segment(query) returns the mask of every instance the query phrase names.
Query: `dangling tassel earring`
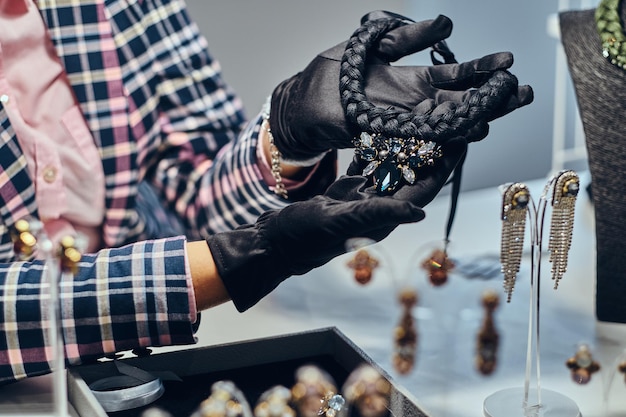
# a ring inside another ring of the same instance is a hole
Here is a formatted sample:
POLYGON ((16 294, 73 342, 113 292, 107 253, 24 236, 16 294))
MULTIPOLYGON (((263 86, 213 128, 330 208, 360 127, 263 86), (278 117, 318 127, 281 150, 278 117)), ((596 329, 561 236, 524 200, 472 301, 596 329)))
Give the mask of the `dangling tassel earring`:
POLYGON ((496 367, 497 363, 497 354, 499 342, 499 334, 495 326, 494 313, 499 304, 499 297, 495 291, 487 290, 482 297, 482 302, 485 312, 483 323, 478 333, 477 341, 476 360, 476 365, 479 372, 484 375, 488 375, 492 374, 496 367))
POLYGON ((394 344, 392 360, 393 365, 397 372, 404 375, 409 373, 414 368, 418 336, 414 316, 413 318, 412 310, 418 302, 418 293, 413 289, 408 288, 401 291, 398 297, 399 301, 402 306, 402 312, 400 320, 394 331, 394 344))
POLYGON ((552 263, 552 278, 554 281, 554 288, 557 289, 560 281, 567 269, 568 255, 571 245, 574 222, 574 217, 575 205, 580 185, 580 181, 578 175, 572 170, 561 172, 556 179, 552 201, 552 215, 548 249, 550 253, 549 261, 552 263))
POLYGON ((507 302, 510 302, 517 274, 520 268, 524 242, 526 221, 530 199, 530 194, 526 185, 522 183, 513 183, 507 187, 503 195, 503 200, 501 216, 502 224, 501 252, 500 257, 502 269, 501 270, 504 275, 504 288, 507 295, 507 302))

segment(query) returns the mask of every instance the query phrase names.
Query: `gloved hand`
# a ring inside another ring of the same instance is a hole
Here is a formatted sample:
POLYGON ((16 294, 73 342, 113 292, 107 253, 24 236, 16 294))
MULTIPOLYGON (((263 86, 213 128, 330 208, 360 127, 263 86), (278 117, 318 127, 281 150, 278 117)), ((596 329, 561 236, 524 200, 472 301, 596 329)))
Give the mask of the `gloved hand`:
MULTIPOLYGON (((443 112, 466 101, 498 71, 513 79, 516 88, 503 90, 502 105, 477 120, 463 132, 455 132, 454 136, 463 136, 469 141, 480 140, 486 136, 489 122, 531 102, 534 98, 530 86, 517 86, 517 79, 507 71, 513 63, 513 55, 508 52, 497 53, 467 62, 427 66, 391 66, 391 62, 427 48, 442 44, 451 33, 453 23, 445 16, 416 23, 407 18, 393 13, 378 11, 364 16, 362 22, 391 17, 402 20, 404 24, 388 32, 375 44, 370 52, 366 66, 364 85, 368 100, 378 107, 398 109, 403 111, 429 113, 443 112)), ((301 72, 280 84, 272 93, 270 125, 277 146, 286 160, 308 160, 328 150, 353 147, 352 141, 361 131, 346 119, 339 91, 341 62, 347 43, 345 42, 320 54, 301 72)))
POLYGON ((365 189, 367 178, 360 176, 343 176, 332 184, 325 193, 309 200, 294 203, 280 210, 270 211, 261 215, 255 224, 210 236, 207 240, 219 274, 238 311, 244 311, 255 304, 289 276, 303 274, 346 252, 345 243, 350 238, 361 237, 379 241, 386 237, 400 224, 419 221, 425 217, 422 208, 435 197, 466 150, 466 144, 464 140, 450 142, 444 146, 444 154, 437 164, 422 171, 423 175, 413 187, 407 187, 393 196, 382 197, 365 189))

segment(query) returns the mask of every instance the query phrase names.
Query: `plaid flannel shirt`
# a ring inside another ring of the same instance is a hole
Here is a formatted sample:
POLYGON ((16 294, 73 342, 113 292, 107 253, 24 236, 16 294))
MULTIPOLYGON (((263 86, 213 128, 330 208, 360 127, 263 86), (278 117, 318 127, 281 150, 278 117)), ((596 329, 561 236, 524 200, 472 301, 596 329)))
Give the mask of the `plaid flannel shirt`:
MULTIPOLYGON (((76 364, 113 352, 136 347, 194 343, 191 321, 194 309, 185 270, 184 237, 131 244, 150 237, 136 205, 140 180, 149 182, 164 206, 179 219, 188 238, 199 238, 254 221, 259 214, 285 205, 262 180, 256 157, 259 119, 246 124, 240 100, 222 80, 220 66, 208 53, 206 41, 188 17, 183 0, 38 0, 37 4, 100 153, 106 179, 104 241, 111 248, 83 258, 75 278, 62 282, 61 295, 65 351, 68 364, 76 364)), ((7 114, 0 102, 0 262, 0 373, 0 383, 49 372, 51 359, 47 348, 46 286, 42 281, 42 263, 15 261, 9 230, 19 218, 38 217, 33 184, 7 114)), ((310 195, 322 191, 334 177, 334 162, 331 156, 303 191, 310 195)))

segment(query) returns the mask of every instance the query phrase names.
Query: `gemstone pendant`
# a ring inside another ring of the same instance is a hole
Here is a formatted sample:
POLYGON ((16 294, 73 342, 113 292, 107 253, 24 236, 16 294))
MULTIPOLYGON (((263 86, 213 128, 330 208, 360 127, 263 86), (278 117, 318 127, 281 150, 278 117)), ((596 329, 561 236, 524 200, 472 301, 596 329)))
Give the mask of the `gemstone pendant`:
POLYGON ((386 137, 379 133, 362 132, 359 137, 352 139, 355 146, 355 154, 363 161, 367 163, 362 172, 363 177, 373 175, 376 192, 380 195, 392 194, 404 183, 411 185, 416 183, 418 169, 427 166, 434 165, 436 159, 442 157, 442 152, 440 146, 434 142, 419 140, 415 138, 386 137))
POLYGON ((376 192, 381 195, 390 194, 396 189, 402 177, 401 171, 396 164, 394 164, 391 158, 387 158, 378 166, 374 172, 374 175, 376 192))

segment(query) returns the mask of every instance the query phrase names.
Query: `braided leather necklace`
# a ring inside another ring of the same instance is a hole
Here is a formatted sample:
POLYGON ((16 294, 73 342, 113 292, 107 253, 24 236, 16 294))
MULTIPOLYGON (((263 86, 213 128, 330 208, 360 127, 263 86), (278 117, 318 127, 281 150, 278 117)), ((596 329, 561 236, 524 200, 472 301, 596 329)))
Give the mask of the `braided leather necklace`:
POLYGON ((595 18, 597 29, 601 39, 603 56, 608 59, 611 63, 622 69, 626 69, 626 38, 620 17, 620 0, 602 0, 597 7, 595 11, 595 18))
MULTIPOLYGON (((413 184, 417 178, 417 169, 435 164, 436 159, 442 156, 440 145, 452 138, 465 135, 470 128, 500 107, 517 86, 512 77, 503 71, 497 71, 466 100, 459 103, 451 103, 447 112, 433 112, 435 105, 429 111, 413 112, 392 108, 379 107, 368 101, 365 91, 365 72, 368 52, 384 34, 408 22, 395 18, 383 18, 365 22, 354 33, 347 43, 341 64, 339 91, 346 118, 363 133, 354 141, 356 155, 368 163, 363 172, 365 176, 373 175, 378 194, 392 194, 405 183, 413 184)), ((444 56, 446 63, 457 63, 449 49, 444 56)), ((438 46, 434 44, 433 48, 436 52, 438 46)))

